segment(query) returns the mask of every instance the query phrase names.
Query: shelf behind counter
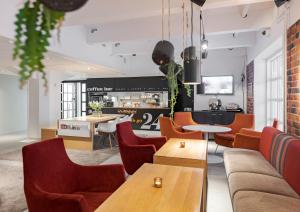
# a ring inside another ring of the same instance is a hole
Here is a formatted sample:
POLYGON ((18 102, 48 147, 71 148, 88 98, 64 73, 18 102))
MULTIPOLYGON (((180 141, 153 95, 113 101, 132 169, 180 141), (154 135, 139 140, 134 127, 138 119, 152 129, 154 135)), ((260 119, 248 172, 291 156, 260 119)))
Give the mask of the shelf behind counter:
POLYGON ((150 108, 144 108, 124 107, 104 107, 101 111, 105 114, 124 114, 129 115, 133 114, 132 121, 132 125, 133 129, 138 130, 150 130, 159 131, 160 129, 158 122, 159 122, 159 117, 162 116, 169 116, 170 112, 170 108, 154 108, 156 107, 150 108))

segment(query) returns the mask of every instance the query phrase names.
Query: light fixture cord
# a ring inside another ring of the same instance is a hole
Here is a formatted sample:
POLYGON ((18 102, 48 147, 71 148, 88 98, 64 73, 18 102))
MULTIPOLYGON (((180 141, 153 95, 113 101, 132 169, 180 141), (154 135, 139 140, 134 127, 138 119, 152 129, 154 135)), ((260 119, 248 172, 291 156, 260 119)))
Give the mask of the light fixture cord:
POLYGON ((162 40, 164 40, 164 0, 162 0, 162 21, 161 19, 162 25, 161 23, 162 29, 162 40))
POLYGON ((205 32, 203 19, 202 12, 201 8, 200 10, 200 20, 202 24, 203 32, 203 39, 205 39, 205 32))
POLYGON ((168 27, 169 33, 168 31, 169 41, 171 40, 171 26, 170 22, 171 16, 171 11, 170 6, 171 8, 170 4, 170 0, 168 0, 168 8, 169 6, 168 11, 168 27))
POLYGON ((184 0, 182 0, 182 38, 183 54, 183 60, 184 62, 185 54, 185 50, 184 52, 185 48, 185 7, 184 0))
POLYGON ((191 0, 191 46, 193 46, 193 3, 191 0))
POLYGON ((199 27, 200 31, 200 49, 199 47, 200 53, 199 59, 200 63, 200 67, 199 65, 200 69, 199 68, 200 72, 199 70, 200 85, 202 82, 201 72, 202 70, 201 71, 202 67, 201 69, 202 61, 202 34, 201 36, 202 32, 202 11, 200 6, 200 22, 199 20, 200 24, 200 29, 199 27))

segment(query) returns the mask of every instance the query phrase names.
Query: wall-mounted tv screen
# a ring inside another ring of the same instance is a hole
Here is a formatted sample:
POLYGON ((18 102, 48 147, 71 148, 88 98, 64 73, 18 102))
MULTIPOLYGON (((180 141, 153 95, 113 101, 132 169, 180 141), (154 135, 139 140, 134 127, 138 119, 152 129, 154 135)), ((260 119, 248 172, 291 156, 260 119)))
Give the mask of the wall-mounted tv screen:
POLYGON ((226 95, 233 94, 233 84, 234 86, 233 80, 233 76, 204 76, 202 77, 202 81, 204 84, 204 93, 208 95, 212 94, 213 95, 226 95))

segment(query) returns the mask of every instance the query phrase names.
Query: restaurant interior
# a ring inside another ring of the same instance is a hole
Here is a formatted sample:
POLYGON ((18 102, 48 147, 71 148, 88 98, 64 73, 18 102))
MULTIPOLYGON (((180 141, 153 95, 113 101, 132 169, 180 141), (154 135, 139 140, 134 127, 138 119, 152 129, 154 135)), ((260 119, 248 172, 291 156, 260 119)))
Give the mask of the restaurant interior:
POLYGON ((300 212, 300 0, 69 0, 8 0, 0 8, 0 212, 200 212, 300 212))

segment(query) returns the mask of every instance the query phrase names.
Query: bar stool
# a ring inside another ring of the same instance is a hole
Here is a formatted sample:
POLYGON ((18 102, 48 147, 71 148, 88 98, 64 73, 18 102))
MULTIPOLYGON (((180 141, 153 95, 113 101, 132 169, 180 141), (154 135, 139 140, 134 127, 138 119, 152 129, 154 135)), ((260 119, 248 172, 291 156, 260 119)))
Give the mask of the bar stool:
POLYGON ((97 131, 99 135, 102 133, 107 134, 108 136, 109 141, 111 150, 112 148, 112 142, 111 137, 116 140, 116 135, 115 137, 116 129, 116 125, 118 124, 119 120, 119 118, 115 118, 117 119, 113 120, 103 123, 99 123, 97 129, 97 131))

